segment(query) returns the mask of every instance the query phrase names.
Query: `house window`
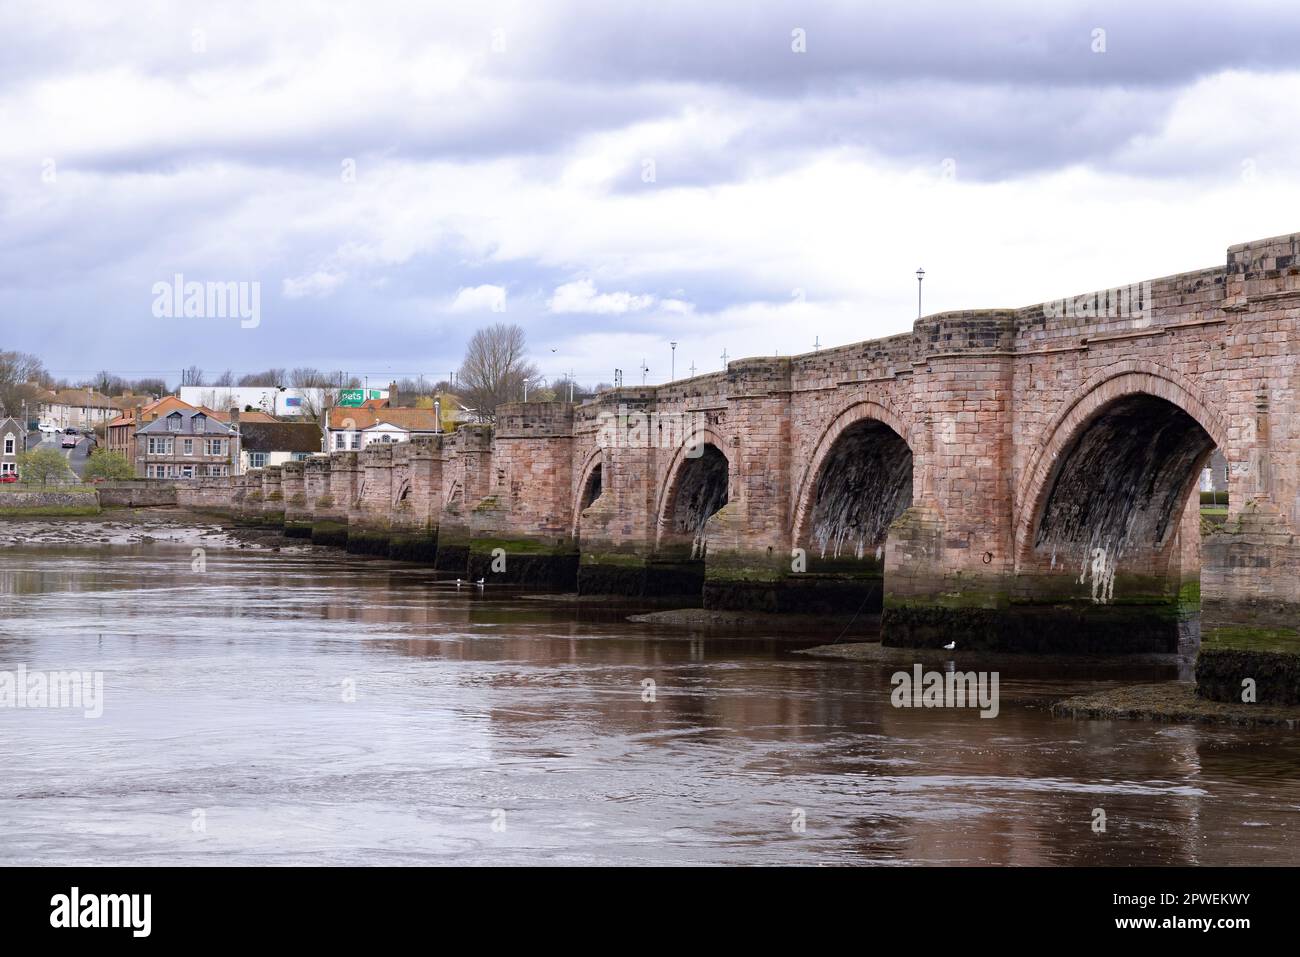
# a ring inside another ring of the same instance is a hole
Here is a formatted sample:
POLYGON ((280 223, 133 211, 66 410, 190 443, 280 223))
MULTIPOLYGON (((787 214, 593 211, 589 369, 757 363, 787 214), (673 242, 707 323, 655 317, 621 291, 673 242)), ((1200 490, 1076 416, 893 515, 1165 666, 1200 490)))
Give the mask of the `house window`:
POLYGON ((292 461, 304 461, 311 457, 311 453, 300 452, 296 452, 291 455, 292 461))
POLYGON ((180 474, 182 478, 190 479, 194 477, 194 465, 185 465, 181 467, 180 474))
POLYGON ((4 455, 11 455, 15 454, 15 437, 11 434, 6 434, 4 441, 4 455))
POLYGON ((220 439, 205 440, 205 454, 214 456, 224 454, 224 440, 220 439))
POLYGON ((13 474, 17 472, 16 464, 11 462, 0 463, 0 475, 7 474, 13 474))
POLYGON ((182 427, 181 415, 178 413, 173 413, 168 418, 168 431, 177 432, 181 431, 182 427))
POLYGON ((335 434, 335 450, 342 450, 346 449, 347 441, 347 433, 339 432, 335 434))
POLYGON ((360 448, 360 441, 361 437, 359 432, 351 434, 351 449, 356 450, 360 448))
POLYGON ((206 431, 206 417, 200 414, 193 416, 191 420, 193 433, 200 434, 206 431))
POLYGON ((182 445, 182 450, 183 454, 188 456, 193 454, 193 439, 187 439, 189 438, 183 440, 182 445))
POLYGON ((250 452, 250 468, 261 468, 265 466, 267 461, 268 453, 262 452, 250 452))
POLYGON ((155 465, 153 468, 154 477, 159 478, 164 478, 166 475, 166 466, 162 465, 155 465))

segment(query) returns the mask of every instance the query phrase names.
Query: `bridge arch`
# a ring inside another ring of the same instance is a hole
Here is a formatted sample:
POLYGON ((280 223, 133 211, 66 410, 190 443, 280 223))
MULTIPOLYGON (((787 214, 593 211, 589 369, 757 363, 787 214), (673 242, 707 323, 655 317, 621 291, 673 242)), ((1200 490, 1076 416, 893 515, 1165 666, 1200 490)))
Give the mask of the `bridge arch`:
POLYGON ((1201 468, 1215 449, 1226 445, 1227 426, 1193 381, 1175 371, 1133 359, 1107 367, 1094 375, 1049 426, 1031 457, 1020 485, 1014 534, 1017 573, 1047 564, 1054 571, 1058 560, 1082 561, 1081 583, 1091 572, 1096 600, 1109 601, 1117 561, 1144 548, 1150 555, 1170 543, 1201 468))
POLYGON ((581 513, 593 503, 604 491, 608 486, 609 476, 604 448, 598 445, 586 457, 578 472, 579 479, 574 490, 573 507, 573 535, 575 539, 579 538, 581 527, 581 513))
POLYGON ((730 500, 732 454, 723 437, 712 428, 700 427, 695 430, 689 442, 676 448, 671 458, 656 501, 655 548, 659 550, 672 543, 682 544, 691 539, 691 557, 697 557, 705 523, 730 500))
POLYGON ((840 501, 831 506, 839 514, 840 524, 865 520, 876 531, 883 532, 893 518, 912 503, 915 490, 922 486, 918 479, 911 428, 895 410, 885 403, 871 399, 856 399, 843 409, 826 425, 818 439, 811 459, 800 475, 795 492, 795 509, 791 541, 794 546, 810 548, 815 527, 829 519, 834 523, 837 518, 826 513, 823 482, 834 472, 848 472, 845 479, 859 483, 877 484, 884 490, 876 508, 867 507, 871 515, 850 514, 862 511, 862 502, 840 501), (856 455, 864 460, 855 469, 848 461, 856 455))

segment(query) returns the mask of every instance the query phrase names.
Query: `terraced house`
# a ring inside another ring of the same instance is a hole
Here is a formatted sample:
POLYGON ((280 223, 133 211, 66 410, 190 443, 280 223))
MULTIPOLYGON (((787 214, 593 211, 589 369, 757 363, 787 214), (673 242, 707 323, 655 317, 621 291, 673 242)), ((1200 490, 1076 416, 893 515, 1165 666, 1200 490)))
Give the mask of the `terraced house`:
POLYGON ((220 421, 206 411, 189 407, 175 409, 140 427, 136 432, 135 447, 135 469, 137 477, 179 479, 237 475, 240 455, 239 414, 232 411, 230 425, 220 421))

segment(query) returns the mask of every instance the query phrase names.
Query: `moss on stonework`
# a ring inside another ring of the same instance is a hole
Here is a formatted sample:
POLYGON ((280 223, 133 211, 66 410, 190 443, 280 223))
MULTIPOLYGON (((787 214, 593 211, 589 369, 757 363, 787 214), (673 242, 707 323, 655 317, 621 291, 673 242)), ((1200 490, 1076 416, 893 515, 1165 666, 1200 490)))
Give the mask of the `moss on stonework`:
POLYGON ((311 528, 311 536, 314 544, 341 547, 346 546, 348 537, 348 528, 347 523, 326 521, 314 522, 311 528))
POLYGON ((1224 625, 1207 629, 1203 634, 1202 645, 1203 649, 1228 649, 1258 651, 1271 651, 1300 654, 1300 632, 1293 628, 1281 627, 1262 627, 1243 625, 1224 625))
POLYGON ((346 550, 351 553, 388 557, 390 542, 390 537, 387 532, 363 528, 348 527, 346 550))
POLYGON ((0 508, 0 517, 66 517, 98 515, 101 510, 98 504, 49 506, 26 508, 0 508))
POLYGON ((512 538, 485 538, 473 537, 469 543, 471 555, 488 555, 497 548, 504 550, 506 554, 561 555, 577 554, 577 549, 573 541, 565 540, 561 543, 554 539, 512 538))
POLYGON ((436 558, 437 548, 436 536, 428 534, 394 534, 390 536, 388 556, 390 559, 428 564, 433 564, 436 558))

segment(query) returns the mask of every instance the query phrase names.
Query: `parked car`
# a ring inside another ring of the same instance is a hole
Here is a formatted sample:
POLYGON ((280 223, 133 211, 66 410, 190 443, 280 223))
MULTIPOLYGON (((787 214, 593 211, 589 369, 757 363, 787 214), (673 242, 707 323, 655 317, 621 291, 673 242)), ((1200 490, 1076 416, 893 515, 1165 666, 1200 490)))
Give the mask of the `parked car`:
POLYGON ((68 427, 63 430, 65 434, 78 435, 78 429, 74 427, 68 427))
POLYGON ((0 483, 14 483, 18 481, 18 477, 16 473, 8 472, 0 476, 0 483))
POLYGON ((74 434, 65 434, 62 439, 61 446, 63 448, 75 448, 79 443, 79 438, 74 434))

